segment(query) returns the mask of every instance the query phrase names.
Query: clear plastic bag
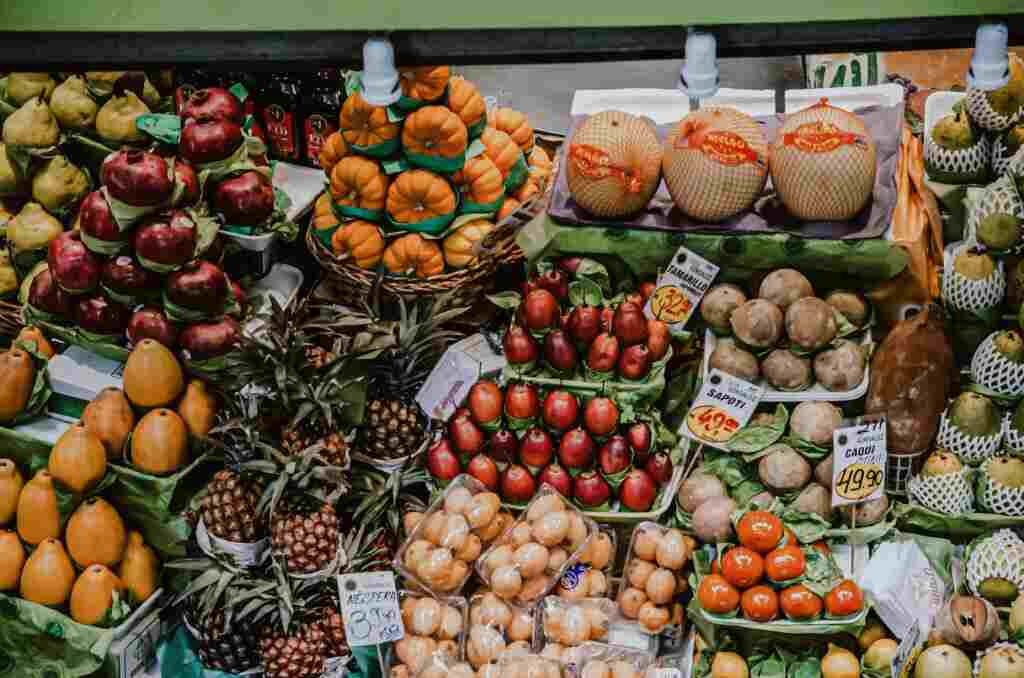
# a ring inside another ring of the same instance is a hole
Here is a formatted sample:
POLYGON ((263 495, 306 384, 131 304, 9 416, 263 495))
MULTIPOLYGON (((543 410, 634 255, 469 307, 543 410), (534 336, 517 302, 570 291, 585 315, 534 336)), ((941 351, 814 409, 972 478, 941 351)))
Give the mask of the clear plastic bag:
POLYGON ((458 661, 463 660, 468 616, 468 605, 465 598, 453 596, 437 599, 421 593, 403 590, 399 592, 401 614, 406 633, 403 639, 389 645, 383 653, 384 675, 393 678, 409 678, 423 668, 415 663, 409 664, 411 658, 421 656, 424 649, 429 650, 429 655, 440 653, 458 661))
POLYGON ((562 662, 565 649, 577 646, 589 641, 598 642, 608 642, 608 636, 611 624, 619 619, 618 609, 614 602, 607 598, 588 598, 578 601, 567 601, 555 596, 548 596, 538 608, 539 619, 537 626, 538 632, 536 645, 543 648, 542 655, 562 662))
POLYGON ((563 674, 562 667, 559 663, 548 658, 532 653, 518 653, 507 655, 498 662, 497 670, 479 678, 562 678, 563 674))
POLYGON ((655 658, 652 654, 628 648, 592 642, 588 642, 566 651, 566 659, 563 663, 565 678, 645 678, 648 669, 654 664, 655 658))
POLYGON ((415 678, 476 678, 476 674, 471 666, 466 662, 462 661, 443 651, 435 651, 426 660, 419 671, 415 674, 415 678))
POLYGON ((535 628, 536 621, 532 609, 515 605, 502 599, 490 591, 471 597, 469 605, 469 622, 465 648, 465 655, 471 666, 478 670, 485 665, 499 661, 506 654, 532 650, 536 633, 535 628))
POLYGON ((584 549, 580 556, 579 563, 560 578, 559 582, 554 591, 562 599, 579 601, 588 598, 597 598, 611 596, 610 576, 615 562, 617 539, 615 531, 607 526, 601 526, 598 532, 584 549))
POLYGON ((633 531, 617 599, 619 610, 623 617, 637 621, 644 632, 659 633, 670 625, 683 623, 683 608, 676 598, 688 589, 688 583, 683 573, 696 547, 696 541, 676 529, 670 529, 652 522, 645 522, 637 525, 633 531))

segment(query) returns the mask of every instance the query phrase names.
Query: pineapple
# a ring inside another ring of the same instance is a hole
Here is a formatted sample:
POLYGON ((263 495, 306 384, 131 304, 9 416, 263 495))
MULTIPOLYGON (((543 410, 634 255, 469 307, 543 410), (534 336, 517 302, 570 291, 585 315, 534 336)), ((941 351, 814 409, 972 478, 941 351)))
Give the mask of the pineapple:
POLYGON ((229 673, 241 673, 259 665, 259 652, 256 639, 244 625, 228 626, 226 611, 222 608, 215 610, 205 618, 199 616, 197 612, 191 610, 186 614, 190 625, 200 633, 196 640, 200 659, 203 665, 208 668, 229 673))
POLYGON ((327 657, 333 657, 347 656, 350 652, 345 634, 343 619, 337 605, 322 610, 322 619, 320 623, 327 642, 327 657))
POLYGON ((410 511, 425 511, 427 507, 425 499, 429 496, 426 471, 420 466, 407 464, 393 473, 384 473, 366 464, 356 463, 352 468, 353 487, 345 499, 344 512, 352 517, 352 522, 368 529, 379 530, 379 535, 372 540, 372 546, 376 553, 368 562, 367 570, 391 570, 391 564, 398 546, 408 535, 403 532, 403 516, 410 511))
POLYGON ((306 678, 320 676, 324 671, 328 650, 327 636, 319 624, 312 621, 301 622, 291 633, 278 628, 265 630, 259 641, 264 677, 269 678, 306 678))
POLYGON ((288 572, 294 574, 309 574, 326 570, 337 559, 339 534, 336 513, 331 504, 303 499, 288 500, 282 513, 272 516, 271 539, 274 556, 283 562, 288 572))
POLYGON ((227 469, 222 469, 216 473, 208 484, 200 505, 200 514, 208 532, 216 537, 234 542, 253 543, 262 538, 262 522, 256 512, 261 493, 260 488, 254 484, 247 481, 237 472, 227 469))

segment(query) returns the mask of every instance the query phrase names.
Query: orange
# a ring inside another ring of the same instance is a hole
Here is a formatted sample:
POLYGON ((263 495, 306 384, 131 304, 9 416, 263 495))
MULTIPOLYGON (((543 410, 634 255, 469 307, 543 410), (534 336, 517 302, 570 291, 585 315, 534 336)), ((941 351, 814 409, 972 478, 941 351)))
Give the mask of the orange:
POLYGON ((779 608, 779 597, 773 589, 765 585, 758 585, 743 592, 741 599, 741 606, 744 616, 748 619, 760 622, 768 622, 773 620, 778 616, 779 608))
POLYGON ((825 604, 828 614, 835 617, 843 617, 855 614, 862 609, 864 600, 863 592, 852 580, 844 580, 830 591, 825 598, 825 604))
POLYGON ((821 598, 805 586, 801 584, 784 589, 780 596, 781 607, 786 617, 792 620, 801 621, 813 619, 821 614, 823 606, 821 598))
POLYGON ((740 602, 740 593, 721 575, 710 574, 702 579, 697 592, 698 599, 702 607, 707 611, 714 614, 727 614, 736 610, 740 602))
POLYGON ((799 547, 787 544, 770 552, 765 558, 765 568, 768 578, 775 583, 792 580, 803 574, 806 566, 806 560, 803 552, 799 547))
POLYGON ((732 585, 740 589, 746 589, 760 582, 765 571, 764 560, 760 554, 744 546, 730 548, 723 556, 721 560, 722 566, 722 575, 732 585))
POLYGON ((783 537, 783 524, 778 517, 767 511, 748 511, 740 520, 737 526, 737 533, 741 544, 761 554, 766 554, 777 546, 783 537))

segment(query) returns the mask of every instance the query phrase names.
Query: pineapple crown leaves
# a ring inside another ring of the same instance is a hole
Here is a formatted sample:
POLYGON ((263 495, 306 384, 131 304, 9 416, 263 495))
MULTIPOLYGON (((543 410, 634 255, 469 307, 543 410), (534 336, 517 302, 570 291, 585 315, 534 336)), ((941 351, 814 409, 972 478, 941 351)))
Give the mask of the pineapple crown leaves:
POLYGON ((388 474, 365 467, 353 472, 353 477, 359 477, 358 483, 354 485, 351 494, 358 502, 353 511, 353 521, 363 525, 382 525, 393 534, 400 534, 403 508, 411 504, 411 509, 420 508, 423 503, 411 491, 418 486, 426 490, 429 476, 425 470, 418 466, 407 464, 395 472, 388 474))
POLYGON ((377 559, 384 551, 374 544, 383 531, 379 527, 367 533, 366 524, 362 524, 357 530, 352 530, 342 538, 340 547, 344 554, 344 564, 341 574, 353 573, 363 571, 377 559))
POLYGON ((210 557, 180 559, 166 563, 168 568, 184 570, 199 573, 174 600, 175 605, 192 598, 193 608, 201 619, 206 619, 217 609, 232 607, 224 597, 230 587, 241 585, 244 580, 252 578, 247 571, 228 562, 210 557))
POLYGON ((324 447, 322 443, 316 443, 296 455, 288 456, 268 445, 264 448, 266 455, 264 459, 245 462, 242 466, 242 470, 266 476, 270 479, 257 505, 257 511, 262 514, 274 514, 283 497, 303 498, 333 504, 348 490, 347 473, 339 467, 329 466, 319 453, 324 447))

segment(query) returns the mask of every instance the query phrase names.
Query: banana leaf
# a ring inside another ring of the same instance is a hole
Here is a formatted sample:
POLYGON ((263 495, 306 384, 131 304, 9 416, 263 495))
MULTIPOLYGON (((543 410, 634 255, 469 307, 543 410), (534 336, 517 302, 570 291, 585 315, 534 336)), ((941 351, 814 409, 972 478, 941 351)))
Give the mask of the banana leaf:
POLYGON ((114 631, 76 623, 61 612, 11 596, 0 594, 0 615, 3 619, 0 629, 0 674, 28 678, 75 678, 91 675, 101 667, 113 639, 114 631))
POLYGON ((921 532, 926 534, 945 537, 959 543, 963 543, 981 535, 1000 528, 1019 528, 1024 525, 1024 517, 1016 517, 985 513, 969 513, 953 516, 940 513, 912 503, 897 503, 893 510, 893 515, 899 528, 904 531, 921 532))

